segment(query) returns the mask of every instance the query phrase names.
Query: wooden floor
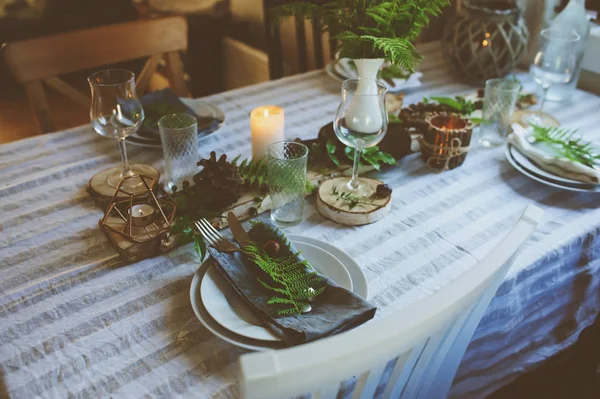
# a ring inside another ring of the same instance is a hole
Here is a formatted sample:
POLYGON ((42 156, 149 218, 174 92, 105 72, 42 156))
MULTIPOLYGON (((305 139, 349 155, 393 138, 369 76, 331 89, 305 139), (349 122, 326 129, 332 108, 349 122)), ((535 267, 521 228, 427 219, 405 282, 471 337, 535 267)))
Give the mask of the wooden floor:
MULTIPOLYGON (((37 131, 31 111, 24 91, 20 90, 16 90, 11 93, 0 98, 0 143, 4 143, 37 135, 37 131)), ((57 130, 60 130, 84 124, 89 122, 89 110, 61 95, 50 90, 46 90, 54 123, 57 130)))
POLYGON ((525 374, 512 383, 487 398, 489 399, 600 399, 600 314, 593 325, 583 330, 575 344, 564 352, 549 359, 542 366, 535 370, 525 374))

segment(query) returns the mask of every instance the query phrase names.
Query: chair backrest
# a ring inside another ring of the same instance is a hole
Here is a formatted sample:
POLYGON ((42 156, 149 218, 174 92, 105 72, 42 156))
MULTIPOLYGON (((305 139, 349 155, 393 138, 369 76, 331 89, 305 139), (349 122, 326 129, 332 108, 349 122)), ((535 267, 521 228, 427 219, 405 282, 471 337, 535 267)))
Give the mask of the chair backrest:
POLYGON ((138 90, 143 91, 149 83, 152 75, 163 58, 166 63, 166 74, 173 89, 179 96, 189 96, 184 79, 183 66, 178 52, 187 48, 187 22, 182 16, 159 19, 130 22, 70 32, 5 44, 3 48, 4 57, 16 80, 25 85, 29 101, 41 133, 55 131, 42 82, 84 106, 89 107, 89 96, 83 94, 62 80, 57 76, 91 68, 150 56, 136 80, 138 90))
MULTIPOLYGON (((280 27, 273 23, 271 11, 274 7, 287 3, 293 2, 293 0, 263 0, 264 21, 265 27, 267 51, 269 59, 269 73, 270 79, 277 79, 284 76, 284 61, 282 47, 280 27)), ((295 28, 297 49, 298 65, 299 72, 308 72, 308 47, 306 38, 305 19, 299 16, 295 16, 295 28)), ((316 67, 318 69, 324 68, 323 31, 319 19, 311 19, 313 51, 316 67)), ((333 58, 336 46, 335 41, 330 37, 330 46, 331 58, 333 58)))
POLYGON ((382 398, 445 398, 469 342, 481 318, 517 254, 542 218, 543 210, 530 204, 517 223, 498 245, 475 266, 443 289, 419 302, 383 319, 369 322, 353 330, 331 337, 287 349, 248 354, 241 357, 243 393, 245 399, 283 399, 310 392, 318 398, 336 398, 341 383, 355 375, 357 379, 352 398, 372 398, 377 389, 384 389, 382 398), (382 376, 389 362, 392 369, 386 385, 382 386, 382 376))

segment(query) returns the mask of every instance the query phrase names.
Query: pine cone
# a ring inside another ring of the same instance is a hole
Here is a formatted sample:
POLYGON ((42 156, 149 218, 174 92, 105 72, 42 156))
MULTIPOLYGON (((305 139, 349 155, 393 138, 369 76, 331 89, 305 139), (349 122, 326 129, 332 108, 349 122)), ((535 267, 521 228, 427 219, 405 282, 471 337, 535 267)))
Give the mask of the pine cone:
POLYGON ((244 183, 244 179, 239 174, 238 167, 227 161, 227 157, 224 153, 217 161, 215 152, 211 152, 209 159, 202 159, 196 164, 204 168, 192 178, 195 184, 196 200, 201 202, 207 208, 211 210, 217 210, 222 209, 236 202, 241 197, 241 187, 244 183))

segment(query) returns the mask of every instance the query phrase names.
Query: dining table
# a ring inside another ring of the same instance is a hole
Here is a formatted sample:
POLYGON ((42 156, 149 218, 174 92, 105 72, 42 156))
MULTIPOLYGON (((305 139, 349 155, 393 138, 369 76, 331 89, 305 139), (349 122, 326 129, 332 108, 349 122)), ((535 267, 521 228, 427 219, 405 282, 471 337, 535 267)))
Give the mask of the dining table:
MULTIPOLYGON (((195 316, 190 303, 189 285, 201 262, 191 243, 154 257, 132 263, 122 262, 97 224, 105 211, 85 191, 89 180, 96 172, 121 162, 116 141, 96 134, 90 124, 0 145, 0 397, 22 398, 165 397, 233 398, 241 396, 238 358, 247 351, 212 335, 195 316)), ((471 269, 509 231, 527 204, 534 203, 545 210, 545 217, 515 261, 481 321, 463 359, 451 391, 451 397, 483 398, 575 343, 580 332, 592 323, 600 309, 600 195, 592 193, 577 193, 546 186, 521 174, 506 161, 503 147, 487 149, 472 145, 463 166, 440 173, 428 169, 417 153, 405 157, 395 166, 368 173, 393 187, 392 211, 383 219, 370 225, 347 227, 324 218, 316 210, 314 197, 308 197, 303 221, 284 232, 319 239, 345 250, 360 266, 368 281, 368 301, 378 308, 375 318, 386 318, 443 288, 471 269)), ((273 104, 285 108, 285 138, 314 138, 322 126, 332 121, 340 101, 340 84, 321 69, 196 99, 183 99, 193 110, 202 100, 218 107, 227 115, 224 128, 199 140, 199 157, 207 158, 210 152, 246 157, 251 155, 249 112, 258 105, 273 104)), ((421 86, 405 91, 404 104, 416 103, 428 96, 450 96, 471 93, 479 87, 465 84, 447 70, 437 41, 418 46, 423 56, 421 86)), ((569 103, 547 103, 545 110, 592 142, 600 142, 600 97, 578 90, 569 103)), ((130 162, 151 164, 164 173, 162 150, 128 145, 130 162)), ((526 71, 515 73, 526 90, 535 90, 535 84, 526 71)))

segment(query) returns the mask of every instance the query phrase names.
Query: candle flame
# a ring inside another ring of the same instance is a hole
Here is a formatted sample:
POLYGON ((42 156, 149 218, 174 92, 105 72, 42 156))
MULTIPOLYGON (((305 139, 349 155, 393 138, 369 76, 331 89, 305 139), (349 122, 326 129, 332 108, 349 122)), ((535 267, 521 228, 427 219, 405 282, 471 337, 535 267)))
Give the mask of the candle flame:
POLYGON ((269 116, 269 110, 266 108, 265 108, 263 113, 265 118, 269 116))

